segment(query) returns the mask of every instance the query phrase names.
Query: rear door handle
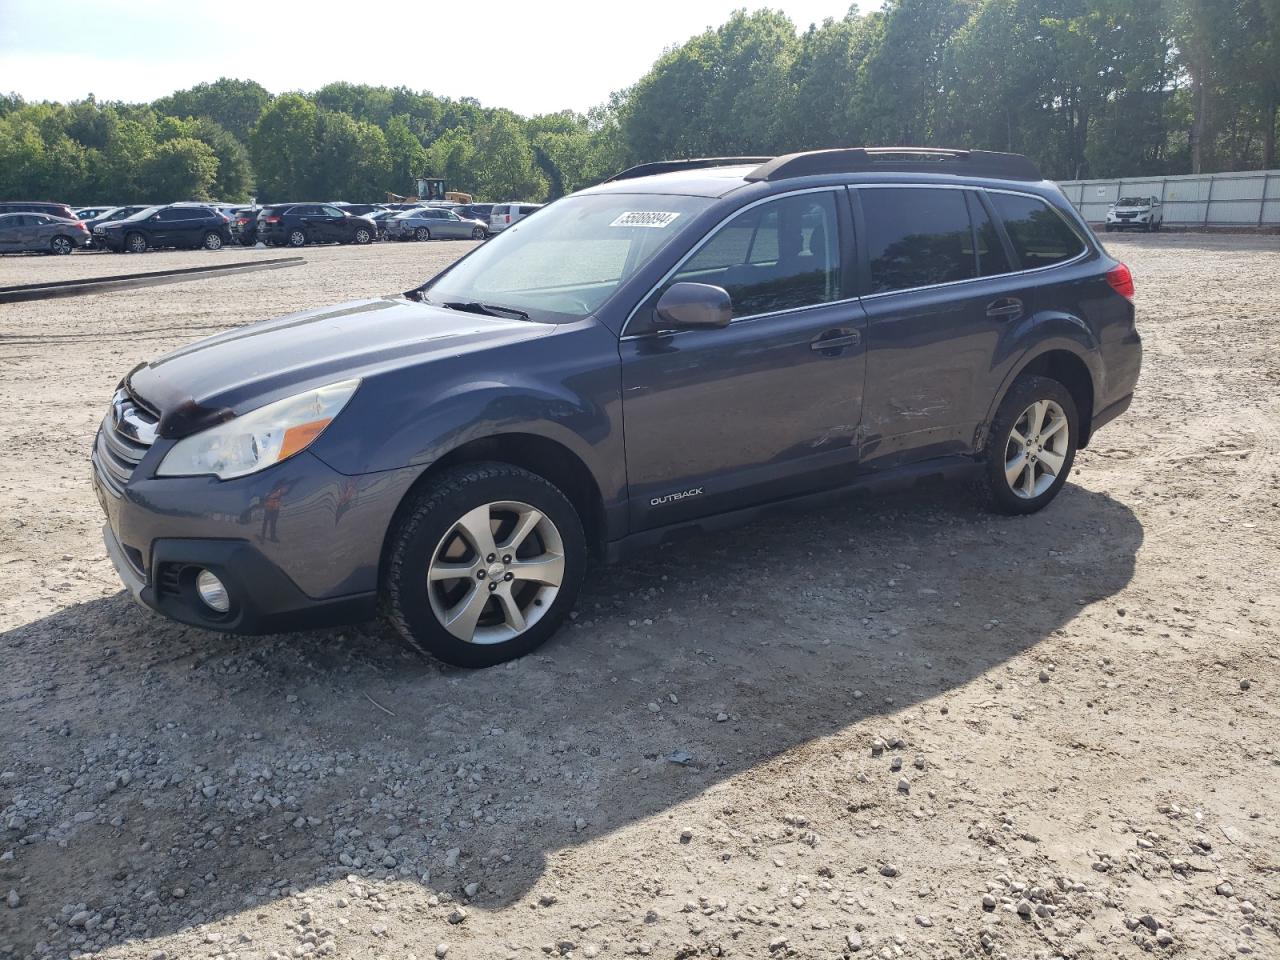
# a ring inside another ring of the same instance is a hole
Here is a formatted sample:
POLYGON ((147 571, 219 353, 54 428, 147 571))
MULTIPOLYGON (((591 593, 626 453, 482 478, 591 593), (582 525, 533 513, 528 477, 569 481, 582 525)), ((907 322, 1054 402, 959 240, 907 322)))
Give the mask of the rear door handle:
POLYGON ((1023 304, 1020 299, 1012 297, 1005 297, 993 301, 986 306, 986 317, 1010 320, 1019 318, 1023 312, 1023 304))
POLYGON ((838 351, 845 347, 857 345, 860 341, 860 335, 856 330, 834 329, 825 332, 810 343, 810 349, 816 352, 838 351))

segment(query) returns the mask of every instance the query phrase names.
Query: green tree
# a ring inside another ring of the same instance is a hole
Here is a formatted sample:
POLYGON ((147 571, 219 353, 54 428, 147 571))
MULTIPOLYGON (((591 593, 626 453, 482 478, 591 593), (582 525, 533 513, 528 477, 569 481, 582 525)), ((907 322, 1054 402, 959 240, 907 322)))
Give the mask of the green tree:
POLYGON ((257 82, 222 78, 212 83, 203 83, 156 100, 152 105, 158 113, 172 116, 206 118, 220 125, 242 141, 247 139, 252 129, 272 99, 270 93, 257 82))
POLYGON ((317 196, 317 136, 321 116, 315 104, 300 94, 286 94, 276 99, 264 112, 250 137, 250 152, 257 175, 261 196, 270 200, 317 196))
POLYGON ((218 161, 212 149, 201 141, 191 137, 180 137, 160 143, 142 165, 140 177, 143 187, 156 202, 210 199, 210 190, 218 174, 218 161))

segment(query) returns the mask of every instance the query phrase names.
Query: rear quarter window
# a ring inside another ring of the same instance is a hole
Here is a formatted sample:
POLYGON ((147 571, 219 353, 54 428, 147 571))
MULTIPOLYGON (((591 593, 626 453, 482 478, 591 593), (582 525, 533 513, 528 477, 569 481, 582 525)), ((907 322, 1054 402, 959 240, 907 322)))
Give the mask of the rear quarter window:
POLYGON ((998 215, 1001 219, 1023 270, 1052 265, 1073 259, 1085 250, 1084 242, 1058 211, 1044 200, 1029 196, 991 192, 989 196, 998 215))

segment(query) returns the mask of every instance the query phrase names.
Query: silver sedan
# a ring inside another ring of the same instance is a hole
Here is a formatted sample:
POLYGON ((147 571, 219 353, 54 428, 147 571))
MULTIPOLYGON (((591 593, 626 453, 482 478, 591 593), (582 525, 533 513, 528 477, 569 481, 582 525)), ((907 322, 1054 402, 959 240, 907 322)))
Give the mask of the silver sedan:
POLYGON ((28 251, 37 251, 56 254, 70 254, 74 249, 85 247, 90 238, 88 231, 83 222, 40 213, 11 213, 0 216, 0 253, 28 251))
POLYGON ((480 220, 466 219, 449 209, 428 207, 410 210, 386 220, 386 238, 401 240, 462 239, 483 240, 488 235, 487 225, 480 220))

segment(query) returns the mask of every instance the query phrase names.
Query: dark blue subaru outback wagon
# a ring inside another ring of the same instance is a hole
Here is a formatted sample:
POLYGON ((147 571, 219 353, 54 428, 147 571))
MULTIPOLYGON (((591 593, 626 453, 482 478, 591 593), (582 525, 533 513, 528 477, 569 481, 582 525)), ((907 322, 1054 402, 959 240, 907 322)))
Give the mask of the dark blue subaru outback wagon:
POLYGON ((999 511, 1028 514, 1049 504, 1066 482, 1077 449, 1130 404, 1142 359, 1129 270, 1109 256, 1056 187, 1024 157, 973 150, 832 149, 779 157, 684 160, 645 164, 541 209, 409 293, 341 304, 235 329, 138 366, 121 381, 91 454, 108 550, 128 589, 145 605, 189 625, 246 633, 335 624, 386 613, 402 634, 423 651, 455 664, 481 667, 522 655, 546 640, 570 612, 590 555, 613 560, 636 548, 861 486, 972 469, 999 511))

